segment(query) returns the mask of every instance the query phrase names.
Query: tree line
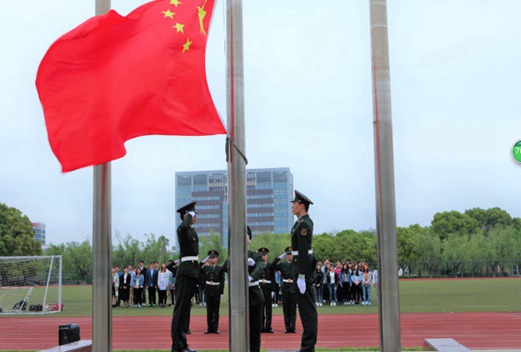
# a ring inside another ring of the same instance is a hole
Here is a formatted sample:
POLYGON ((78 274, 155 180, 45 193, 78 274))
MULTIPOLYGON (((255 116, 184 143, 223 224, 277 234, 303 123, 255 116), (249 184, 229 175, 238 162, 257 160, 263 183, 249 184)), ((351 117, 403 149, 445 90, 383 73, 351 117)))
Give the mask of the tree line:
MULTIPOLYGON (((497 207, 488 209, 473 208, 464 212, 452 211, 435 213, 430 226, 423 227, 417 224, 397 228, 398 265, 406 275, 418 277, 511 275, 513 265, 521 265, 521 218, 512 218, 509 213, 497 207)), ((92 249, 90 241, 64 243, 56 245, 51 244, 42 254, 41 246, 33 239, 32 222, 18 210, 0 203, 0 255, 63 255, 63 276, 65 282, 92 282, 92 249)), ((313 241, 314 254, 318 260, 342 261, 351 260, 368 262, 374 267, 377 262, 377 242, 376 233, 369 231, 355 231, 350 229, 334 233, 315 234, 313 241)), ((162 235, 157 237, 153 234, 144 234, 140 240, 129 235, 123 236, 116 230, 112 256, 113 265, 123 267, 129 264, 136 266, 143 259, 147 264, 151 261, 166 262, 177 259, 178 255, 169 252, 170 240, 162 235)), ((270 260, 281 254, 291 242, 289 234, 273 234, 266 233, 255 236, 249 248, 253 251, 266 246, 270 251, 270 260)), ((220 254, 220 262, 227 259, 227 251, 223 245, 219 234, 214 233, 207 237, 200 237, 200 254, 201 260, 210 249, 216 249, 220 254)))

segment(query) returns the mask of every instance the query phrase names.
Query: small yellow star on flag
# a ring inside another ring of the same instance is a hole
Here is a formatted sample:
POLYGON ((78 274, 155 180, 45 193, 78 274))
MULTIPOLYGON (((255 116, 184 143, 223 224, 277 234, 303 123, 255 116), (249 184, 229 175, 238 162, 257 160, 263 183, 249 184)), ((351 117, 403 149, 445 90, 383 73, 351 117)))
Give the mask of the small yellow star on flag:
POLYGON ((190 38, 187 38, 187 40, 185 44, 183 44, 183 51, 181 52, 185 53, 184 52, 189 50, 189 48, 192 43, 193 42, 188 39, 190 38))
POLYGON ((168 17, 172 19, 174 18, 172 17, 176 14, 174 13, 173 13, 169 10, 165 11, 162 11, 162 14, 163 12, 165 18, 168 17))
POLYGON ((178 34, 180 32, 183 33, 184 33, 184 24, 176 23, 176 25, 172 27, 175 28, 176 28, 178 34))
POLYGON ((181 2, 177 0, 170 0, 170 4, 175 5, 177 7, 180 3, 181 5, 181 2))

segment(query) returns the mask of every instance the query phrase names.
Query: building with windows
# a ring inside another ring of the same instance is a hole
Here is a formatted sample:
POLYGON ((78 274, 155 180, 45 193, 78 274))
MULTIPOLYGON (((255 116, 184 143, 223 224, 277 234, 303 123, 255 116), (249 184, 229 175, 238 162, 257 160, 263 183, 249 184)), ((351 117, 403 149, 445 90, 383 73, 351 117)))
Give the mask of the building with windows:
POLYGON ((46 238, 46 227, 44 223, 32 223, 32 226, 35 233, 34 235, 34 239, 42 243, 42 246, 45 246, 46 238))
MULTIPOLYGON (((254 236, 260 233, 289 233, 293 224, 293 216, 290 202, 293 198, 293 176, 288 168, 272 168, 268 169, 253 169, 247 170, 247 222, 251 229, 254 236)), ((182 172, 176 172, 175 183, 175 201, 176 209, 192 201, 197 201, 198 220, 194 226, 199 236, 207 236, 211 233, 220 233, 223 246, 228 247, 228 214, 227 171, 218 170, 216 171, 182 172)), ((177 215, 176 222, 176 227, 180 224, 181 220, 177 215)), ((177 248, 177 238, 175 240, 177 248)))

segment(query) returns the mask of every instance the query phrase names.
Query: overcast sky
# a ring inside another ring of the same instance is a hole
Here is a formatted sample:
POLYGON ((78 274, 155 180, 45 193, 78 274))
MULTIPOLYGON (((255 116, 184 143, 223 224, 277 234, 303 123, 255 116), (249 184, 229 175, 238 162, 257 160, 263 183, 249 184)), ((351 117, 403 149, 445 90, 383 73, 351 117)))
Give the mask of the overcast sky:
MULTIPOLYGON (((397 221, 398 226, 429 225, 435 212, 481 208, 500 207, 516 217, 521 216, 521 164, 516 164, 511 153, 513 144, 521 138, 521 28, 519 21, 521 2, 517 0, 388 0, 388 10, 397 221)), ((360 230, 376 227, 369 13, 369 0, 312 1, 308 0, 244 0, 243 4, 246 123, 246 152, 250 168, 289 167, 294 177, 294 186, 315 202, 310 211, 317 233, 351 229, 360 230)), ((47 228, 47 244, 80 241, 92 238, 92 166, 64 174, 48 143, 43 114, 34 83, 39 62, 53 41, 93 15, 95 0, 0 0, 0 202, 19 209, 34 222, 44 222, 47 228)), ((175 171, 225 170, 224 136, 201 137, 147 136, 126 142, 127 156, 112 163, 112 224, 114 232, 144 240, 144 232, 165 235, 173 241, 175 233, 175 171)), ((207 74, 215 104, 226 123, 225 42, 225 0, 217 0, 207 51, 207 74)), ((112 7, 124 15, 145 2, 138 0, 112 0, 112 7)))

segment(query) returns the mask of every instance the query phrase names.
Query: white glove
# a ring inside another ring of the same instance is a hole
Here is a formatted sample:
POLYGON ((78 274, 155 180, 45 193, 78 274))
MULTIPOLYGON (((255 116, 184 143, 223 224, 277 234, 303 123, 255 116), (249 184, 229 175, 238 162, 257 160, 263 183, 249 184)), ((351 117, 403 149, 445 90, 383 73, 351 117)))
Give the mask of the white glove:
POLYGON ((220 297, 221 301, 223 297, 223 294, 221 294, 220 297))
POLYGON ((305 278, 298 278, 297 281, 297 285, 301 294, 304 294, 306 290, 306 285, 305 278))
POLYGON ((273 299, 275 295, 275 292, 271 292, 271 298, 273 299))
POLYGON ((208 255, 202 262, 202 263, 206 263, 208 261, 209 257, 208 255))
POLYGON ((253 282, 253 278, 250 276, 248 276, 249 282, 253 282))
POLYGON ((193 217, 197 216, 196 215, 194 211, 191 211, 187 213, 189 214, 193 217))
POLYGON ((286 252, 285 252, 282 254, 277 258, 282 259, 286 256, 286 252))
POLYGON ((248 258, 248 266, 253 266, 255 265, 255 261, 251 258, 248 258))
POLYGON ((182 261, 179 259, 177 259, 173 262, 177 265, 182 261))

